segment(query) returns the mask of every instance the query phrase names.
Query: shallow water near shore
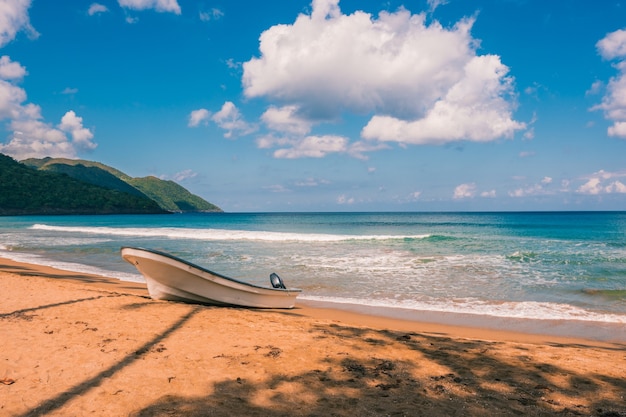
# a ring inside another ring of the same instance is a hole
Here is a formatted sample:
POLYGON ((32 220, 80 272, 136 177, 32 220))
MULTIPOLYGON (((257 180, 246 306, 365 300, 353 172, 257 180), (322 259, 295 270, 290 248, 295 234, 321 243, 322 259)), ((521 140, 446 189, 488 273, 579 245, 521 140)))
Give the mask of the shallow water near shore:
POLYGON ((358 309, 405 318, 453 320, 546 330, 561 328, 566 333, 576 326, 585 333, 607 333, 607 337, 626 340, 626 222, 626 212, 544 212, 532 213, 217 213, 127 216, 45 216, 0 218, 0 256, 77 271, 95 273, 130 281, 144 282, 140 274, 119 256, 121 246, 135 246, 161 250, 225 275, 263 285, 269 285, 269 274, 276 271, 289 286, 303 289, 302 300, 312 303, 331 303, 335 308, 358 309))

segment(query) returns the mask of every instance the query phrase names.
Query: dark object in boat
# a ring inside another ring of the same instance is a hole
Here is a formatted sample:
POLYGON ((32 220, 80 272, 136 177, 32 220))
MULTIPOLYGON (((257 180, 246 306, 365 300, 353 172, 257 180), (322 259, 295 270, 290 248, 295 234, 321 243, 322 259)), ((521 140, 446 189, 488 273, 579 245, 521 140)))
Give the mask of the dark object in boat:
POLYGON ((272 287, 275 288, 279 288, 286 289, 286 287, 283 282, 281 278, 275 273, 271 273, 270 275, 270 279, 272 287))

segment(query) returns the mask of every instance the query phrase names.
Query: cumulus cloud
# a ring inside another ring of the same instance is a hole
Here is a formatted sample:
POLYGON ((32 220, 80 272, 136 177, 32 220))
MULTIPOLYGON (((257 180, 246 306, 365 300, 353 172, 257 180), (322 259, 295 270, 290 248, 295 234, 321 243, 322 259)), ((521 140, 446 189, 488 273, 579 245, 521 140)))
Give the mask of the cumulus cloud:
POLYGON ((9 80, 14 80, 18 81, 22 79, 26 74, 26 70, 20 63, 12 61, 9 56, 3 55, 5 56, 0 57, 0 79, 9 80))
POLYGON ((211 116, 211 120, 217 124, 221 128, 227 131, 223 137, 230 138, 239 135, 247 135, 257 130, 257 126, 249 123, 245 121, 239 110, 234 103, 228 101, 225 102, 220 110, 211 116))
POLYGON ((608 172, 601 170, 585 178, 586 182, 577 189, 576 192, 582 194, 594 195, 618 193, 622 194, 626 194, 626 185, 621 181, 616 178, 626 178, 626 172, 608 172))
POLYGON ((604 59, 611 60, 617 58, 624 58, 626 55, 626 30, 621 29, 608 34, 604 38, 597 42, 596 46, 600 54, 604 59))
POLYGON ((476 193, 476 183, 467 183, 465 184, 461 184, 456 187, 454 191, 453 198, 458 199, 473 198, 476 193))
POLYGON ((25 31, 29 37, 34 38, 38 37, 39 35, 35 29, 31 26, 28 13, 28 10, 31 4, 31 0, 3 0, 0 9, 0 47, 2 47, 13 40, 18 32, 25 31))
POLYGON ((108 8, 105 6, 101 4, 97 3, 92 3, 89 8, 88 11, 88 15, 92 16, 96 14, 108 12, 108 8))
POLYGON ((279 107, 270 106, 261 117, 262 120, 270 129, 278 131, 302 135, 309 133, 311 129, 312 123, 308 120, 302 117, 297 114, 298 107, 294 105, 279 107))
MULTIPOLYGON (((618 74, 610 79, 606 87, 606 91, 601 103, 591 108, 591 110, 602 110, 606 119, 614 123, 608 128, 607 134, 612 137, 626 138, 626 30, 619 30, 610 33, 596 44, 598 52, 604 59, 618 61, 612 65, 617 69, 618 74)), ((593 90, 598 84, 597 80, 592 87, 593 90)))
POLYGON ((159 12, 169 12, 177 14, 181 14, 181 9, 177 1, 178 0, 118 0, 119 5, 122 7, 137 10, 142 10, 153 9, 159 12))
POLYGON ((58 128, 64 132, 71 134, 73 144, 80 148, 89 150, 94 149, 97 145, 92 140, 94 135, 91 131, 83 126, 83 121, 82 117, 78 117, 74 111, 68 111, 62 118, 58 128))
POLYGON ((201 108, 202 109, 195 110, 190 113, 188 120, 188 127, 196 127, 200 125, 200 124, 207 125, 211 114, 207 109, 201 108))
MULTIPOLYGON (((31 157, 75 157, 77 150, 89 150, 95 148, 96 144, 92 141, 93 133, 83 126, 82 118, 76 115, 75 111, 68 111, 56 127, 44 121, 41 113, 41 109, 38 105, 26 102, 27 96, 25 90, 18 85, 27 73, 25 68, 18 62, 13 61, 7 56, 1 56, 0 61, 0 120, 8 120, 8 128, 12 133, 6 143, 0 143, 0 152, 10 155, 18 160, 31 157)), ((33 37, 37 36, 36 31, 30 26, 28 12, 30 5, 30 0, 6 0, 1 3, 0 10, 0 47, 14 39, 17 32, 24 29, 33 37)))
POLYGON ((77 116, 74 111, 69 111, 64 115, 57 127, 43 121, 40 107, 33 104, 28 104, 15 109, 18 114, 11 121, 9 126, 13 133, 7 144, 0 143, 0 152, 10 155, 18 160, 29 158, 58 157, 75 158, 78 150, 90 150, 98 146, 92 141, 93 133, 82 125, 82 118, 77 116), (67 133, 71 136, 71 140, 67 137, 67 133))
MULTIPOLYGON (((373 115, 362 131, 362 137, 369 141, 384 141, 413 144, 439 144, 458 140, 487 141, 510 137, 526 125, 512 119, 514 104, 513 79, 507 75, 508 69, 495 55, 477 56, 476 50, 477 41, 469 34, 475 19, 465 18, 451 28, 445 28, 436 21, 427 26, 425 14, 413 14, 402 8, 393 13, 382 11, 376 18, 361 10, 345 16, 339 8, 338 0, 314 0, 311 15, 300 14, 292 25, 275 25, 261 34, 259 47, 260 56, 244 63, 243 85, 246 97, 263 97, 279 102, 293 114, 311 124, 338 120, 344 112, 373 115)), ((431 8, 444 3, 432 0, 431 8)))
POLYGON ((216 123, 222 129, 227 130, 223 137, 230 138, 236 136, 249 134, 259 129, 256 125, 245 121, 241 113, 234 103, 227 101, 222 106, 215 114, 204 108, 193 110, 188 117, 188 127, 197 127, 201 125, 208 125, 209 121, 216 123))

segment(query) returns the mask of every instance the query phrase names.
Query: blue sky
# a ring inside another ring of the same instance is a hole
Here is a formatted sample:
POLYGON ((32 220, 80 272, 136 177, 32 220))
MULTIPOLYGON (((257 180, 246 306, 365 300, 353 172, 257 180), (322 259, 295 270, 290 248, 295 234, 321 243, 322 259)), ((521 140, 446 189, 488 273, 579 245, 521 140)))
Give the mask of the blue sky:
POLYGON ((150 175, 171 179, 227 211, 441 211, 510 210, 626 210, 626 4, 615 1, 476 0, 305 1, 119 0, 81 1, 3 0, 0 19, 0 151, 20 160, 30 157, 68 157, 100 161, 139 178, 150 175))

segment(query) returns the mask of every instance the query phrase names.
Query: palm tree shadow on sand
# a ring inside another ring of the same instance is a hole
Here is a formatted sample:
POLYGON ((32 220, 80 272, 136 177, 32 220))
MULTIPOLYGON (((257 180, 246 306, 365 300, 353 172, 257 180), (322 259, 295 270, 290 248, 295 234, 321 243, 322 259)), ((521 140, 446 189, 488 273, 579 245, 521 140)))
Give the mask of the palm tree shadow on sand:
MULTIPOLYGON (((539 416, 572 416, 591 415, 603 417, 626 417, 626 405, 605 395, 608 388, 612 392, 626 394, 626 379, 611 378, 590 372, 586 374, 572 374, 567 370, 548 363, 536 362, 522 368, 514 362, 509 363, 489 353, 499 342, 456 340, 442 336, 356 328, 332 324, 315 327, 319 338, 332 337, 351 338, 373 346, 381 346, 397 343, 453 371, 442 374, 418 376, 421 363, 391 358, 373 358, 361 360, 348 357, 326 358, 318 367, 296 375, 273 374, 268 380, 256 383, 240 378, 225 380, 215 383, 211 395, 200 397, 165 396, 148 407, 131 414, 135 417, 182 416, 227 416, 236 415, 277 417, 282 416, 502 416, 516 415, 539 416), (553 393, 570 398, 581 396, 598 398, 591 406, 581 404, 565 405, 551 399, 553 393), (554 384, 553 375, 566 375, 562 384, 554 384)), ((265 356, 273 354, 280 361, 280 348, 272 346, 265 356)), ((517 360, 528 363, 531 359, 521 350, 517 360)))

